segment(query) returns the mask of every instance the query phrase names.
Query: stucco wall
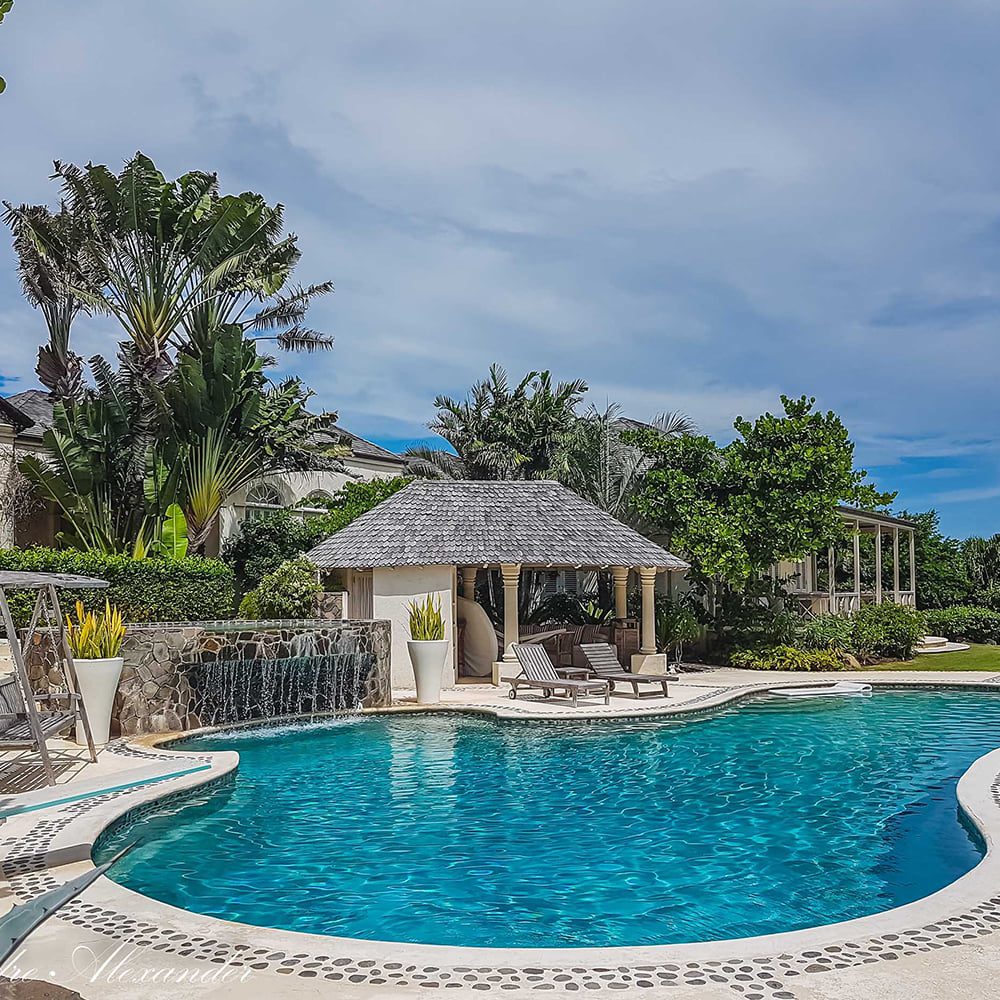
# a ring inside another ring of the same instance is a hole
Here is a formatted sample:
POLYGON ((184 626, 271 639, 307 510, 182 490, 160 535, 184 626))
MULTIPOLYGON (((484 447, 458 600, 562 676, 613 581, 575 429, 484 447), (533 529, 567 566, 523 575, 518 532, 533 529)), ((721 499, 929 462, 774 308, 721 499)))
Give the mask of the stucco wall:
POLYGON ((451 566, 419 566, 421 567, 377 568, 373 570, 373 617, 378 620, 388 620, 391 624, 391 679, 393 688, 413 688, 414 682, 406 644, 409 638, 408 621, 408 604, 429 594, 435 595, 440 601, 445 627, 445 637, 451 644, 444 677, 445 685, 453 684, 455 679, 454 662, 454 616, 453 597, 457 570, 451 566))

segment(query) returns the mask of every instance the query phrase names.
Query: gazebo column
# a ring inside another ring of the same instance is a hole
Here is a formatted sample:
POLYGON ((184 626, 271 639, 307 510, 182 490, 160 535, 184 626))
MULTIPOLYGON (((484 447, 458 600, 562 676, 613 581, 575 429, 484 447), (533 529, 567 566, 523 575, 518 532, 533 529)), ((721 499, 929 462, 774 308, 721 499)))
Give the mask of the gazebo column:
POLYGON ((640 652, 632 656, 632 671, 639 673, 666 673, 666 654, 657 653, 656 646, 655 621, 655 584, 657 572, 656 567, 641 567, 639 571, 641 590, 641 639, 640 652))
POLYGON ((519 583, 521 568, 521 564, 501 564, 504 596, 504 643, 503 662, 508 663, 517 663, 517 658, 512 646, 519 641, 519 619, 518 615, 519 583))
POLYGON ((615 610, 616 618, 622 620, 627 618, 627 585, 629 573, 628 567, 620 566, 613 566, 612 571, 614 588, 615 610))
POLYGON ((467 599, 473 601, 475 600, 475 592, 478 568, 477 566, 464 566, 462 569, 462 596, 467 599))
POLYGON ((909 567, 910 587, 912 606, 916 607, 916 570, 915 531, 911 528, 909 531, 909 567))

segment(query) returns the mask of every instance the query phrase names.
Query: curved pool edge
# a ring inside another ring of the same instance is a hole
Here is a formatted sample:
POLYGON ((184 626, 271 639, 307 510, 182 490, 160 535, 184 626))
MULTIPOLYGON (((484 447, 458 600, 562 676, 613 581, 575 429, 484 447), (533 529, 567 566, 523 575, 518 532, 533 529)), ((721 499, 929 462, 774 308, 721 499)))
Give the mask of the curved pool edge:
MULTIPOLYGON (((933 894, 900 907, 843 922, 755 937, 661 945, 588 948, 493 948, 411 944, 326 936, 241 924, 180 909, 130 890, 103 876, 59 918, 115 937, 152 942, 159 950, 206 949, 205 960, 217 962, 223 952, 237 963, 286 974, 313 976, 318 963, 326 979, 343 978, 349 969, 352 983, 419 986, 454 977, 480 991, 575 979, 616 990, 646 975, 650 985, 714 985, 748 976, 771 975, 776 980, 959 945, 1000 930, 1000 899, 990 887, 1000 885, 1000 747, 977 759, 962 776, 957 791, 960 807, 984 841, 987 853, 974 869, 933 894)), ((222 779, 237 767, 238 755, 230 751, 197 752, 168 746, 196 734, 183 733, 117 744, 111 752, 177 761, 182 758, 210 762, 210 770, 148 787, 130 789, 17 819, 31 848, 62 865, 88 855, 102 832, 128 814, 222 779)), ((33 896, 61 881, 59 870, 48 865, 17 875, 6 858, 3 866, 17 897, 33 896)), ((778 684, 751 684, 694 707, 655 711, 659 716, 711 710, 762 693, 778 684)), ((947 688, 997 691, 996 684, 888 682, 879 685, 894 688, 947 688)), ((512 717, 487 705, 395 709, 389 711, 470 712, 512 717)), ((622 712, 618 718, 649 718, 654 711, 622 712)))

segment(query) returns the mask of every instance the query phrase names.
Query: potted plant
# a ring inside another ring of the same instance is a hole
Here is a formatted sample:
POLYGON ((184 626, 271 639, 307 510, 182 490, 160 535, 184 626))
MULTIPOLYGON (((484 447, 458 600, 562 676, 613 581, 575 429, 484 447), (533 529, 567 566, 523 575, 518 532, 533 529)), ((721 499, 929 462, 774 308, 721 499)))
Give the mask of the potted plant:
POLYGON ((429 594, 421 601, 408 604, 410 638, 407 645, 414 673, 418 704, 433 704, 439 702, 443 672, 448 652, 449 643, 445 638, 444 624, 441 613, 440 600, 429 594))
MULTIPOLYGON (((105 611, 99 614, 85 611, 82 602, 76 601, 76 622, 67 615, 66 634, 75 665, 79 689, 87 714, 95 744, 106 744, 109 739, 111 713, 123 665, 120 653, 125 631, 120 610, 106 602, 105 611)), ((81 744, 87 742, 82 724, 79 720, 76 724, 76 741, 81 744)))

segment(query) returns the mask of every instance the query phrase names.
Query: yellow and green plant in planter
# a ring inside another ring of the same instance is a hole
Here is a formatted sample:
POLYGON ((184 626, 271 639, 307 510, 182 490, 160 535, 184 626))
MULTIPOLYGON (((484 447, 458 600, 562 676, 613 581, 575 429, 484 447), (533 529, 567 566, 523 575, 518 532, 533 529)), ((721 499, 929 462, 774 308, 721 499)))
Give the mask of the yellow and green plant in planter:
POLYGON ((440 599, 435 600, 434 595, 428 594, 424 600, 419 602, 412 602, 408 605, 409 615, 409 628, 411 639, 418 641, 439 641, 445 638, 444 624, 441 613, 440 599))
POLYGON ((120 654, 125 632, 125 627, 120 610, 106 601, 105 611, 98 614, 85 610, 82 602, 76 601, 76 623, 67 615, 66 622, 66 634, 74 659, 104 659, 117 658, 120 654))

